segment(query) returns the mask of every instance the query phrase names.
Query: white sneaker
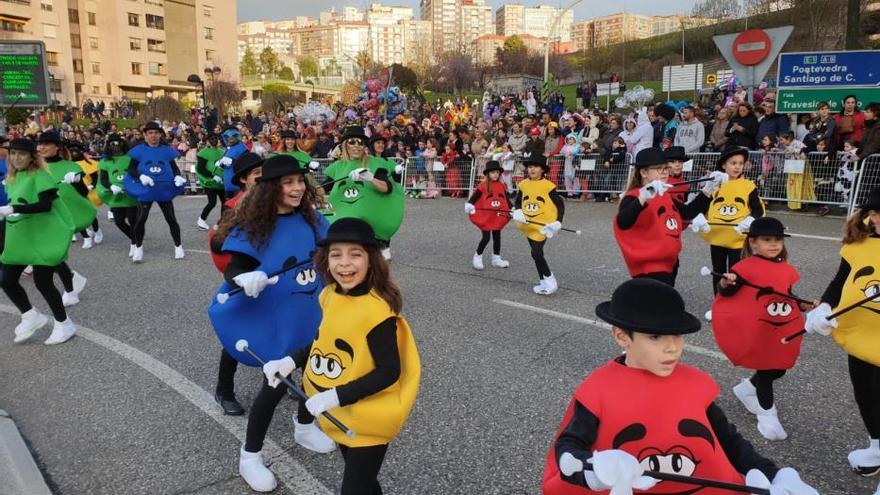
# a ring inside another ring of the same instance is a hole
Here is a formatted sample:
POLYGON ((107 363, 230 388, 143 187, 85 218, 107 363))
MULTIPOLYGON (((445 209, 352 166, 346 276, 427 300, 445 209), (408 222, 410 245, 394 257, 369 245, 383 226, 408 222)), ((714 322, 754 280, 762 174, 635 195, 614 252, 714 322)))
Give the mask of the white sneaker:
POLYGON ((503 259, 500 255, 494 255, 492 256, 491 265, 494 267, 501 268, 505 268, 509 267, 509 263, 508 261, 503 259))
POLYGON ((550 276, 543 279, 542 280, 543 287, 538 286, 533 289, 536 294, 543 295, 551 295, 557 292, 558 288, 558 284, 556 280, 554 275, 551 274, 550 276))
POLYGON ((264 464, 261 452, 252 453, 245 451, 243 446, 240 451, 239 472, 242 477, 252 490, 259 492, 269 492, 274 490, 277 485, 274 475, 264 464))
POLYGON ((103 231, 99 228, 92 236, 95 244, 101 244, 103 241, 103 231))
POLYGON ((136 249, 136 245, 134 244, 130 244, 130 248, 128 253, 128 257, 130 258, 133 257, 134 254, 136 249))
POLYGON ((759 406, 757 417, 758 421, 757 427, 762 436, 768 440, 783 440, 787 438, 787 434, 779 421, 776 406, 774 405, 768 411, 759 406))
POLYGON ((183 245, 179 246, 175 246, 175 259, 183 259, 185 256, 185 252, 182 246, 183 245))
POLYGON ((857 473, 863 476, 872 476, 880 472, 880 439, 870 439, 868 448, 855 450, 849 453, 848 460, 853 470, 857 473))
POLYGON ((754 414, 758 414, 760 406, 756 393, 756 389, 749 379, 744 379, 737 385, 732 388, 734 394, 750 413, 754 414))
POLYGON ((132 261, 135 263, 139 263, 143 261, 143 247, 138 247, 136 245, 132 254, 132 261))
POLYGON ((35 332, 47 324, 49 320, 46 316, 39 312, 34 308, 21 315, 21 321, 16 327, 14 331, 15 334, 14 341, 15 345, 21 343, 32 337, 35 332))
POLYGON ((93 239, 90 237, 83 239, 82 249, 91 249, 93 246, 93 239))
POLYGON ((542 277, 537 285, 533 286, 533 289, 532 289, 535 294, 541 294, 541 291, 545 290, 546 286, 545 281, 546 280, 542 277))
POLYGON ((711 322, 712 320, 712 310, 708 310, 704 315, 705 320, 711 322))
POLYGON ((72 283, 73 287, 73 293, 78 296, 84 288, 87 282, 87 278, 75 271, 73 271, 73 279, 72 283))
POLYGON ((63 292, 62 297, 63 307, 70 307, 75 305, 79 303, 80 301, 76 292, 63 292))
POLYGON ((33 272, 33 266, 31 265, 27 265, 29 266, 26 266, 23 272, 26 275, 31 276, 33 272))
POLYGON ((77 241, 77 236, 75 232, 72 236, 72 238, 71 242, 74 243, 77 241))
POLYGON ((484 268, 483 260, 481 255, 475 253, 472 259, 472 267, 477 270, 483 270, 484 268))
POLYGON ((201 230, 208 230, 211 228, 210 227, 205 220, 200 217, 199 216, 197 223, 197 227, 201 230))
POLYGON ((293 416, 294 428, 294 438, 296 443, 312 451, 319 453, 328 453, 334 451, 336 447, 335 442, 321 430, 316 419, 310 423, 306 424, 299 423, 295 415, 293 416))
POLYGON ((113 221, 114 219, 114 215, 112 211, 110 210, 108 210, 107 214, 107 218, 109 221, 113 221))
POLYGON ((384 257, 386 261, 391 261, 391 251, 390 247, 386 247, 381 250, 381 253, 383 257, 384 257))
POLYGON ((69 317, 63 322, 55 321, 50 337, 43 343, 47 345, 54 345, 63 343, 73 337, 76 332, 76 327, 69 317))

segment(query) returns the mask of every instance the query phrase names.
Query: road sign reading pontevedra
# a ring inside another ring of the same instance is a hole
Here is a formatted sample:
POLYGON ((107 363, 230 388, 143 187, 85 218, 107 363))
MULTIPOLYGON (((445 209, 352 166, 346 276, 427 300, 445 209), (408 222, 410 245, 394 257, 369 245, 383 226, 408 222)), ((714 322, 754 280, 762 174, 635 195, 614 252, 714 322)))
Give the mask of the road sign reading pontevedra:
POLYGON ((0 106, 45 106, 50 104, 46 55, 44 42, 38 41, 5 41, 0 41, 0 106))
POLYGON ((876 86, 880 85, 880 51, 867 51, 858 51, 805 52, 797 53, 782 53, 779 58, 778 71, 778 87, 805 87, 876 86))

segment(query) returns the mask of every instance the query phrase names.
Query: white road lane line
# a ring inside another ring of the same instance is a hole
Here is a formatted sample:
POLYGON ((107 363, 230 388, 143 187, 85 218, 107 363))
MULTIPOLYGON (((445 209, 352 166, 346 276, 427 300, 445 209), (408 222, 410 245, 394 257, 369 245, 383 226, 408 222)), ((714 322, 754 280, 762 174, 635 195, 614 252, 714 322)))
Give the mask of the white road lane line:
MULTIPOLYGON (((493 299, 494 303, 501 304, 506 306, 529 311, 550 316, 557 318, 585 324, 604 330, 610 330, 612 326, 604 322, 569 314, 508 300, 502 299, 493 299)), ((690 344, 683 345, 687 351, 721 360, 727 360, 726 356, 719 352, 690 344)))
POLYGON ((186 252, 196 253, 205 254, 211 254, 211 252, 206 250, 190 249, 185 249, 186 252))
MULTIPOLYGON (((247 420, 243 417, 233 417, 222 414, 211 394, 175 370, 145 353, 129 345, 91 329, 77 325, 77 336, 109 350, 139 366, 157 378, 219 424, 243 444, 245 438, 247 420)), ((264 456, 278 480, 292 492, 298 494, 330 495, 333 493, 313 476, 299 463, 274 442, 267 438, 264 443, 264 456)), ((14 307, 0 303, 0 311, 17 316, 21 313, 14 307)))

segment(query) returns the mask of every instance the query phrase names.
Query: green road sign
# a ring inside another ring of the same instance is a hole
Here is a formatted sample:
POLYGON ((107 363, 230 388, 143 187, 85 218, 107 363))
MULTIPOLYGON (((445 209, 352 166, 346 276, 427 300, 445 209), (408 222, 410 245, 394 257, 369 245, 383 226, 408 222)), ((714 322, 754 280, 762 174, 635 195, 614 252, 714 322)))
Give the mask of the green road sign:
POLYGON ((843 98, 849 95, 855 95, 861 109, 870 102, 880 102, 880 88, 847 88, 816 89, 779 89, 777 93, 776 111, 780 113, 808 113, 816 111, 818 104, 824 101, 830 104, 832 112, 840 112, 843 98))
POLYGON ((50 104, 47 66, 46 61, 44 42, 36 41, 5 41, 0 41, 0 106, 45 106, 50 104))

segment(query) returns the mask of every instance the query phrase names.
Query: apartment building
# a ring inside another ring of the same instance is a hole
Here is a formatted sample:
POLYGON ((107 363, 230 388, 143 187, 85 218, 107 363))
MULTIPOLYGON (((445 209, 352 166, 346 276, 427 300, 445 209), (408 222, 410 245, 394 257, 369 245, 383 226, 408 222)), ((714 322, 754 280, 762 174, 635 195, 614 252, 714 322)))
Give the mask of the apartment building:
MULTIPOLYGON (((534 7, 526 7, 521 4, 506 4, 496 10, 495 34, 506 36, 527 34, 540 38, 549 38, 553 22, 559 15, 561 9, 546 5, 541 5, 534 7)), ((557 41, 565 43, 571 41, 573 20, 574 16, 573 12, 570 8, 561 15, 553 37, 557 41)))
POLYGON ((458 19, 459 15, 459 8, 461 0, 420 0, 421 20, 431 23, 433 55, 437 55, 457 49, 459 45, 456 36, 459 25, 458 19))
POLYGON ((469 52, 475 39, 485 35, 494 33, 494 26, 492 20, 492 10, 491 6, 486 5, 484 0, 461 0, 461 5, 459 10, 458 25, 456 36, 456 40, 458 45, 458 50, 465 52, 469 52))

